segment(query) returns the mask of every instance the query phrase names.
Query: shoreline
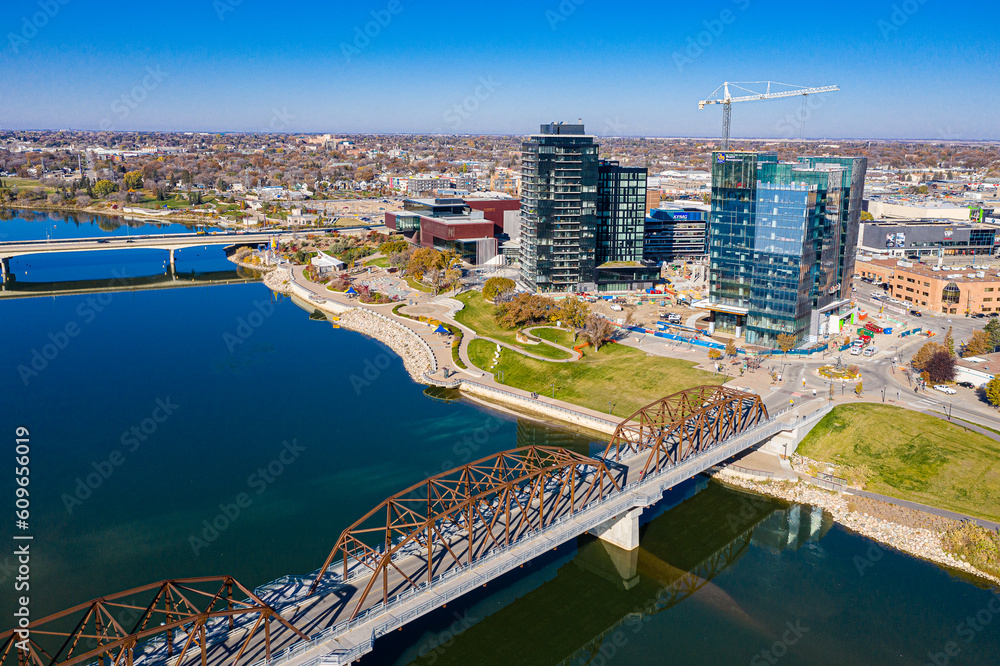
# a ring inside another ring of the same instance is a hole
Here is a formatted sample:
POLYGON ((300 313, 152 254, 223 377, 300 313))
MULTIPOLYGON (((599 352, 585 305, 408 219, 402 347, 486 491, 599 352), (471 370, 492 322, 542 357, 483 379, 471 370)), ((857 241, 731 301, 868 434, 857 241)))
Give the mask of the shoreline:
MULTIPOLYGON (((802 482, 758 482, 726 469, 709 474, 711 478, 740 489, 798 504, 806 504, 822 508, 831 514, 835 522, 864 537, 917 558, 968 574, 996 586, 1000 584, 1000 579, 978 569, 944 550, 939 532, 932 529, 908 526, 859 511, 850 510, 848 496, 811 486, 802 482)), ((865 566, 873 564, 878 558, 863 558, 865 566)))

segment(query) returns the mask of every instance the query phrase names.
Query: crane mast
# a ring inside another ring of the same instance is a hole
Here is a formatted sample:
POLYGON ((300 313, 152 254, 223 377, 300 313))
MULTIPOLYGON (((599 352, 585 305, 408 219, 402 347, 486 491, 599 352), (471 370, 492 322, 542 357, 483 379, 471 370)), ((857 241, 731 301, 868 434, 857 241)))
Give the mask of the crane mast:
POLYGON ((705 100, 699 101, 699 109, 703 109, 709 105, 721 104, 723 108, 723 131, 722 135, 723 149, 729 151, 730 143, 732 104, 736 102, 746 102, 802 96, 839 91, 839 87, 835 85, 809 88, 769 81, 758 81, 741 83, 725 82, 720 86, 705 100), (729 87, 748 93, 740 96, 733 96, 729 87), (766 85, 764 92, 745 87, 766 85), (786 89, 772 91, 772 86, 780 86, 786 89))

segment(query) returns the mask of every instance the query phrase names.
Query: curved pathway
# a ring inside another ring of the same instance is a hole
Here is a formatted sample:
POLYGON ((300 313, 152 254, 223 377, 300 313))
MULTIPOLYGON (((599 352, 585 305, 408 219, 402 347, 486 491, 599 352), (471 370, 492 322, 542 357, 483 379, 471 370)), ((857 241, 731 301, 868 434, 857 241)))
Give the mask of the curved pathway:
MULTIPOLYGON (((539 337, 542 343, 571 354, 569 361, 574 361, 582 359, 582 354, 573 349, 566 347, 540 337, 539 335, 535 337, 539 337)), ((541 326, 534 326, 524 329, 524 332, 528 333, 540 329, 548 329, 562 331, 568 331, 568 329, 552 326, 543 325, 541 326)))

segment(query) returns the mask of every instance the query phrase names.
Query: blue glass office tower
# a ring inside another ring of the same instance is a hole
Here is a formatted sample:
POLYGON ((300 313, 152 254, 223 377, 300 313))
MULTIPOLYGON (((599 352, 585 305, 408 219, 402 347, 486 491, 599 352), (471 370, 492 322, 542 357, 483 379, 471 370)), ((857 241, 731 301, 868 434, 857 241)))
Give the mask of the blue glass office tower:
POLYGON ((779 163, 775 153, 713 152, 712 214, 709 229, 711 329, 744 334, 748 343, 768 347, 776 346, 778 334, 791 334, 800 342, 812 342, 831 331, 826 330, 830 314, 838 314, 850 304, 850 279, 853 273, 867 160, 863 158, 802 157, 797 163, 779 163))

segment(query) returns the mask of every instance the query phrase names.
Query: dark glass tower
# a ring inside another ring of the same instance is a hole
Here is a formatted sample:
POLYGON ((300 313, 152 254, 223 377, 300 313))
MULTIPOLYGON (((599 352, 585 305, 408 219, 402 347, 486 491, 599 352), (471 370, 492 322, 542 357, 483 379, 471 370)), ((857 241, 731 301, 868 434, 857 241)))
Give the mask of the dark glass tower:
POLYGON ((774 347, 778 334, 792 334, 800 341, 814 341, 824 333, 824 316, 850 306, 850 278, 853 272, 867 159, 863 158, 801 158, 797 164, 778 163, 775 153, 713 153, 712 213, 709 228, 711 328, 741 334, 745 326, 747 343, 774 347))
POLYGON ((540 132, 522 144, 521 261, 521 279, 530 289, 542 292, 592 290, 594 277, 597 185, 598 177, 598 146, 592 136, 585 135, 583 124, 555 123, 541 126, 540 132))

